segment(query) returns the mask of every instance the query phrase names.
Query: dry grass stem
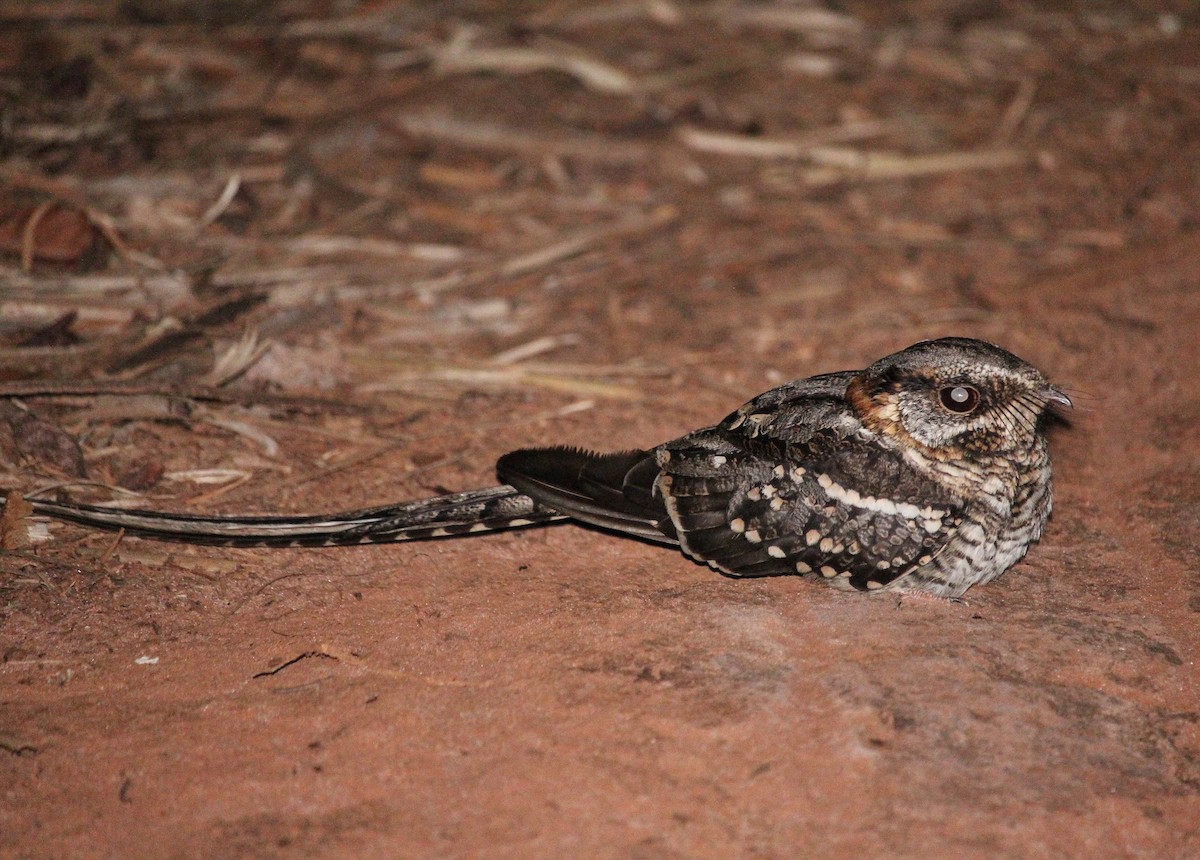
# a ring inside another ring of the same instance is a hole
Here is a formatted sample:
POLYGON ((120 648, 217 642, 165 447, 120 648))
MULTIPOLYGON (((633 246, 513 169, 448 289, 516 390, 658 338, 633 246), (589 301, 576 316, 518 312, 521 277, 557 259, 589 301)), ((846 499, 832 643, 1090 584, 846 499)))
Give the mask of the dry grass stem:
POLYGON ((329 236, 311 235, 286 242, 286 246, 291 252, 312 256, 351 255, 367 255, 381 257, 403 257, 430 262, 457 262, 465 256, 464 248, 446 245, 435 245, 427 243, 410 244, 380 239, 345 236, 329 236))
POLYGON ((732 26, 780 30, 803 33, 813 33, 852 36, 859 34, 865 29, 860 20, 849 15, 830 11, 815 6, 791 7, 772 5, 731 4, 723 2, 716 2, 702 8, 701 13, 732 26))
POLYGON ((144 308, 147 298, 168 305, 191 299, 191 285, 187 276, 179 271, 153 275, 50 275, 34 277, 24 273, 0 270, 0 287, 7 298, 72 298, 77 301, 102 302, 106 305, 127 304, 144 308))
POLYGON ((512 277, 530 272, 581 254, 601 242, 655 230, 675 220, 679 213, 672 207, 661 207, 647 216, 641 215, 624 219, 614 224, 582 231, 574 236, 553 243, 545 247, 509 259, 498 268, 503 277, 512 277))
POLYGON ((166 472, 163 476, 164 480, 201 484, 225 484, 243 479, 251 475, 253 473, 240 469, 212 468, 210 469, 195 469, 166 472))
POLYGON ((1003 149, 956 152, 913 156, 893 153, 871 152, 837 148, 816 148, 810 154, 813 160, 822 166, 806 169, 800 174, 808 185, 819 186, 847 182, 859 182, 909 178, 956 172, 1003 169, 1018 166, 1027 161, 1028 155, 1021 150, 1003 149))
POLYGON ((1036 80, 1031 77, 1024 77, 1019 83, 1016 93, 1003 114, 993 137, 994 143, 998 146, 1005 146, 1015 137, 1031 108, 1036 94, 1037 86, 1036 80))
POLYGON ((270 341, 259 342, 257 330, 248 329, 239 340, 218 356, 211 370, 198 382, 205 387, 219 388, 240 376, 256 364, 269 350, 271 346, 270 341))
POLYGON ((241 174, 235 171, 226 182, 221 193, 213 204, 199 219, 196 226, 198 231, 215 222, 228 208, 237 194, 241 186, 242 180, 241 174))
POLYGON ((679 139, 691 149, 709 154, 767 159, 805 159, 813 157, 813 150, 829 144, 874 138, 894 130, 895 124, 887 121, 870 120, 851 123, 813 131, 793 138, 776 138, 754 137, 732 133, 708 131, 692 127, 683 127, 678 132, 679 139))
POLYGON ((546 335, 497 353, 491 357, 490 363, 494 365, 508 365, 524 361, 532 357, 563 347, 577 344, 580 340, 577 334, 563 334, 561 335, 546 335))
POLYGON ((545 11, 534 14, 525 19, 525 23, 532 29, 553 28, 557 30, 594 27, 648 18, 663 26, 674 27, 685 22, 685 16, 679 5, 669 0, 616 0, 616 2, 589 4, 578 10, 565 10, 557 5, 552 5, 545 11))
POLYGON ((32 270, 35 248, 35 236, 37 227, 46 214, 50 212, 56 205, 55 201, 48 200, 39 204, 28 217, 22 230, 21 253, 21 266, 23 271, 28 273, 32 270))
POLYGON ((523 48, 477 48, 472 43, 476 32, 474 28, 463 27, 446 45, 433 51, 434 70, 441 75, 493 72, 513 75, 544 71, 554 71, 569 75, 590 89, 609 95, 629 95, 639 90, 638 86, 632 78, 620 69, 577 52, 523 48))

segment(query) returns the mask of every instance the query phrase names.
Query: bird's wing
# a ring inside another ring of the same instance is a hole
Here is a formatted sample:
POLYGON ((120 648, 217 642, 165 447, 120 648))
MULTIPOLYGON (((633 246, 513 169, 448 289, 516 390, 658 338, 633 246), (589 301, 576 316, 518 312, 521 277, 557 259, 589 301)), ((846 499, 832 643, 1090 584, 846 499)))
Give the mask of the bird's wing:
POLYGON ((936 556, 956 529, 961 506, 862 425, 844 399, 845 388, 854 373, 839 373, 798 381, 761 394, 720 423, 652 449, 603 455, 570 448, 525 449, 506 454, 496 465, 499 478, 540 505, 577 520, 659 542, 679 545, 690 556, 734 577, 816 572, 862 590, 883 586, 936 556))
MULTIPOLYGON (((517 450, 501 457, 496 468, 499 479, 544 506, 582 522, 663 543, 678 544, 675 526, 657 482, 663 473, 659 460, 670 443, 650 451, 635 451, 601 454, 570 447, 553 447, 517 450)), ((760 422, 767 415, 779 418, 778 428, 793 422, 792 414, 802 415, 807 395, 818 395, 836 398, 839 402, 852 372, 801 379, 761 394, 726 419, 721 426, 760 422)))
POLYGON ((683 551, 734 577, 814 572, 862 590, 881 587, 930 560, 943 549, 958 526, 961 502, 919 473, 882 440, 863 428, 841 395, 851 374, 835 374, 791 384, 759 396, 715 427, 694 433, 660 447, 656 455, 661 471, 656 487, 672 520, 683 551))
POLYGON ((865 436, 835 437, 830 433, 814 434, 807 443, 744 444, 717 430, 667 445, 658 486, 684 552, 732 576, 758 576, 797 573, 817 573, 831 579, 839 578, 860 591, 884 586, 913 569, 928 563, 944 548, 957 527, 961 512, 960 502, 941 493, 894 454, 865 436))

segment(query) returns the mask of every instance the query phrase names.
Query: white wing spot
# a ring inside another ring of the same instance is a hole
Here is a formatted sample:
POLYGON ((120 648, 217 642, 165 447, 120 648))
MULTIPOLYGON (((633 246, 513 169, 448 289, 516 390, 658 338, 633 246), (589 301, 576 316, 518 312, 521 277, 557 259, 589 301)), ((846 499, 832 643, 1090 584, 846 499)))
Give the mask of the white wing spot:
POLYGON ((786 471, 784 466, 781 464, 775 466, 773 470, 773 474, 776 478, 780 478, 784 476, 786 471))
POLYGON ((744 536, 746 540, 752 543, 761 543, 762 541, 761 535, 757 529, 750 529, 745 531, 744 536))
POLYGON ((868 590, 876 590, 880 589, 884 587, 884 583, 879 582, 874 580, 867 580, 867 586, 868 590))
POLYGON ((815 529, 811 529, 806 532, 805 537, 806 544, 809 546, 815 546, 821 539, 821 533, 815 529))
POLYGON ((776 511, 781 510, 784 506, 785 503, 783 498, 779 497, 773 497, 770 502, 770 508, 776 511))
POLYGON ((473 533, 478 532, 489 530, 489 526, 484 523, 474 523, 469 527, 468 531, 473 533))
POLYGON ((833 548, 834 543, 832 539, 827 536, 820 541, 819 548, 824 553, 830 553, 833 548))
POLYGON ((820 568, 821 575, 826 578, 834 578, 838 575, 838 571, 830 565, 825 565, 820 568))
POLYGON ((797 467, 792 470, 791 475, 793 479, 798 482, 807 474, 807 470, 803 467, 797 467))
POLYGON ((446 528, 442 527, 438 527, 433 529, 429 532, 429 537, 442 537, 451 534, 450 530, 446 528))
POLYGON ((832 499, 856 507, 889 515, 898 514, 908 519, 915 519, 932 516, 936 513, 927 507, 924 511, 909 503, 861 495, 858 491, 846 488, 835 482, 827 475, 823 474, 818 477, 818 483, 826 490, 826 494, 832 499))
POLYGON ((768 555, 772 557, 781 559, 786 557, 786 552, 779 546, 772 545, 767 548, 768 555))
POLYGON ((803 561, 797 561, 795 564, 795 568, 798 573, 804 574, 811 573, 813 569, 810 565, 803 561))
POLYGON ((747 491, 747 498, 752 501, 759 501, 762 497, 762 492, 761 488, 755 487, 747 491))
POLYGON ((745 521, 741 518, 732 519, 729 524, 731 530, 736 533, 743 533, 746 529, 745 521))
POLYGON ((535 521, 525 518, 515 518, 508 521, 507 526, 515 527, 518 526, 531 525, 535 521))
POLYGON ((725 465, 727 462, 727 458, 722 455, 715 455, 711 458, 711 462, 713 466, 718 467, 725 465))

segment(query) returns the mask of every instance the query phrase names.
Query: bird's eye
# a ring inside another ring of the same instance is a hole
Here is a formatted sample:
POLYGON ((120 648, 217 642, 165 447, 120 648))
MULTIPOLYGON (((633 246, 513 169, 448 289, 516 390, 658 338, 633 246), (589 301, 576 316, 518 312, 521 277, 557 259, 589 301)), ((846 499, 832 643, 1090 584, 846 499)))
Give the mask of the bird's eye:
POLYGON ((977 389, 967 386, 957 385, 944 387, 940 391, 940 402, 949 411, 960 414, 965 414, 974 410, 980 402, 980 395, 977 389))

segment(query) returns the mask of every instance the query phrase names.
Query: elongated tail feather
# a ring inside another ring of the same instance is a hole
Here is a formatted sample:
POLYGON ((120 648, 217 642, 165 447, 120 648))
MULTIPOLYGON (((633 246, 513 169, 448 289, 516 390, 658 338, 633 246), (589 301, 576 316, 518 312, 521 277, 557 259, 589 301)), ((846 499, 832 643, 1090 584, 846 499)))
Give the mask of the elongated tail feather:
POLYGON ((35 513, 90 527, 115 531, 121 530, 140 537, 179 542, 225 546, 327 546, 419 540, 547 523, 566 518, 509 486, 498 486, 426 499, 327 515, 208 516, 29 500, 35 513))

